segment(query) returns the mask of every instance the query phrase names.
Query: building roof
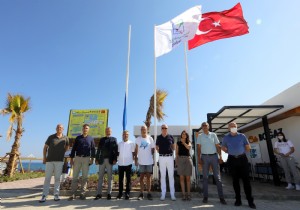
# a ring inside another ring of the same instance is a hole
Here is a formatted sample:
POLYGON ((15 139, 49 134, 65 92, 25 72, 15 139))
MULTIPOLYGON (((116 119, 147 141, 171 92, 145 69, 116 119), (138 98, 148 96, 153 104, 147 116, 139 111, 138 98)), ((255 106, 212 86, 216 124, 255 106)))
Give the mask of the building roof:
POLYGON ((207 115, 208 123, 210 123, 213 132, 214 132, 218 135, 223 135, 227 133, 228 133, 228 123, 233 122, 233 121, 237 123, 239 130, 246 126, 247 125, 265 116, 267 116, 283 108, 285 106, 281 105, 248 105, 244 106, 225 106, 222 108, 216 113, 208 113, 207 115))

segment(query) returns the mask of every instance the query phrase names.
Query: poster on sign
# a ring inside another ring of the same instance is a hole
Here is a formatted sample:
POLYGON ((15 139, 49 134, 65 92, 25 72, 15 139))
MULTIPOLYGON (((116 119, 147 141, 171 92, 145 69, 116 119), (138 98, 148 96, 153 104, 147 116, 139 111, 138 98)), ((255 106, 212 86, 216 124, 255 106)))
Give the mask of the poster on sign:
POLYGON ((109 110, 107 109, 90 109, 88 110, 70 110, 69 122, 68 127, 68 137, 72 139, 75 138, 82 133, 82 128, 83 124, 89 124, 90 128, 89 135, 93 137, 94 138, 100 138, 105 136, 105 128, 107 127, 109 110))
POLYGON ((259 143, 251 143, 253 144, 249 144, 251 145, 250 154, 250 158, 256 159, 260 159, 261 157, 261 152, 259 143))

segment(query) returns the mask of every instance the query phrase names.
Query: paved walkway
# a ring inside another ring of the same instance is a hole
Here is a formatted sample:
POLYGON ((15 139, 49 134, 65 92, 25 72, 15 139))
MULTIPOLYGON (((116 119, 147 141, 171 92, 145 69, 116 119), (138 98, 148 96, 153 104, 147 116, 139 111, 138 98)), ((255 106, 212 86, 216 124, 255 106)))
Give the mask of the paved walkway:
MULTIPOLYGON (((158 192, 153 193, 154 200, 152 201, 145 200, 141 201, 137 201, 136 198, 139 192, 132 192, 130 200, 116 200, 117 191, 112 193, 113 199, 109 201, 105 199, 94 201, 93 197, 96 193, 93 191, 88 193, 88 197, 86 201, 76 200, 71 202, 67 200, 67 192, 61 192, 61 196, 62 200, 58 202, 53 201, 53 195, 48 196, 47 202, 42 204, 38 203, 42 190, 44 178, 39 178, 28 180, 24 180, 6 183, 0 183, 0 197, 2 198, 0 208, 11 209, 47 209, 60 208, 68 210, 69 209, 93 209, 101 207, 101 209, 184 209, 205 208, 214 209, 224 209, 222 210, 237 208, 240 210, 245 209, 250 209, 247 205, 247 201, 243 198, 243 206, 238 208, 233 206, 234 202, 234 194, 231 183, 231 178, 224 174, 223 178, 224 192, 228 205, 224 206, 219 203, 216 186, 210 182, 209 187, 209 202, 205 206, 202 202, 202 196, 200 193, 196 192, 192 194, 192 202, 181 201, 180 196, 180 192, 176 193, 177 201, 171 201, 168 196, 165 201, 159 201, 160 193, 158 192)), ((254 199, 258 209, 275 210, 300 209, 300 191, 292 190, 286 190, 284 184, 281 186, 274 186, 272 182, 264 183, 258 180, 250 182, 252 183, 254 199)))

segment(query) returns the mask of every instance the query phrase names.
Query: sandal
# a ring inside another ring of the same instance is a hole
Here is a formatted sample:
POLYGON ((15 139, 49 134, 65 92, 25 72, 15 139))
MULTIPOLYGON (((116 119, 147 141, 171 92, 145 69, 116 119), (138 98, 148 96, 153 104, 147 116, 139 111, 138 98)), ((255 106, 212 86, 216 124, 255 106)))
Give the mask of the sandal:
POLYGON ((191 195, 189 194, 187 194, 186 199, 187 201, 191 201, 191 195))
POLYGON ((186 194, 182 194, 182 199, 184 202, 187 198, 186 199, 186 194))

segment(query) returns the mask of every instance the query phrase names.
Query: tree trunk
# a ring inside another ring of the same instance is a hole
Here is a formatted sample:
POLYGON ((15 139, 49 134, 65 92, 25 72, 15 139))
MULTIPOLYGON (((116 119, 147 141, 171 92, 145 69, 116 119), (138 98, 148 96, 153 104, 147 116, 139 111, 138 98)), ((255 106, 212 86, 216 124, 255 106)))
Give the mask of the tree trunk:
POLYGON ((150 107, 147 113, 145 122, 144 122, 147 127, 148 132, 150 133, 150 129, 149 131, 151 123, 151 114, 150 107))
POLYGON ((15 139, 11 149, 10 156, 8 161, 7 166, 4 173, 7 176, 12 177, 14 174, 16 170, 18 157, 19 155, 20 140, 22 135, 23 129, 22 131, 22 127, 19 123, 15 132, 15 139))

